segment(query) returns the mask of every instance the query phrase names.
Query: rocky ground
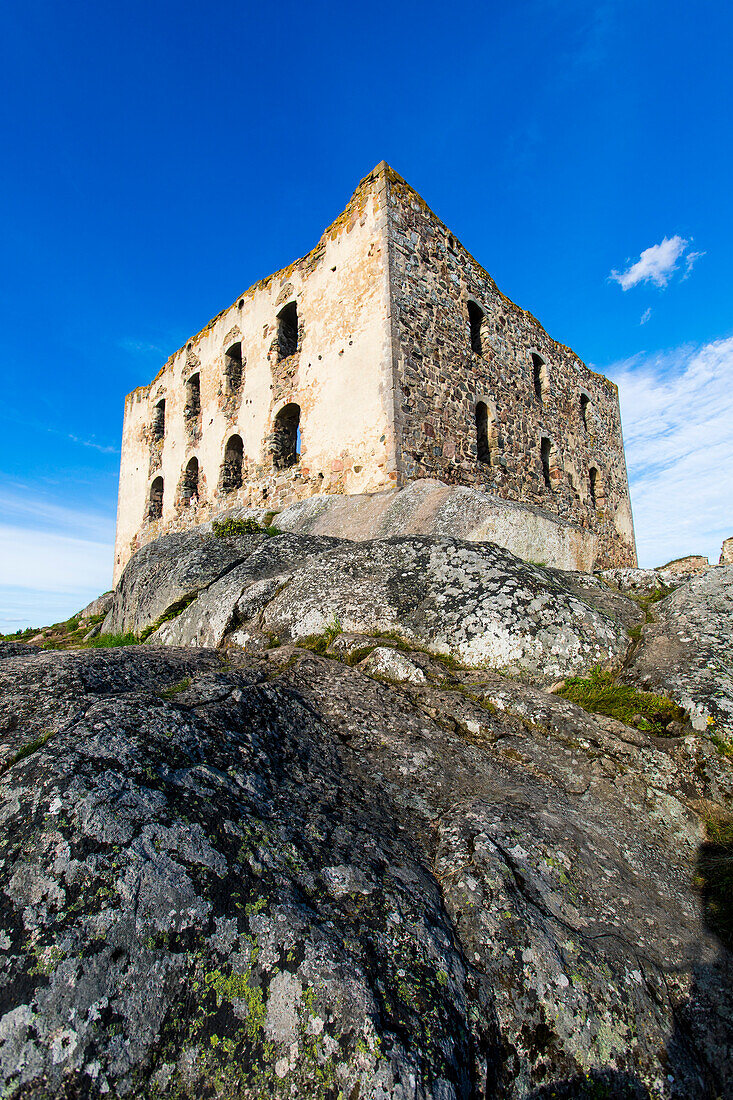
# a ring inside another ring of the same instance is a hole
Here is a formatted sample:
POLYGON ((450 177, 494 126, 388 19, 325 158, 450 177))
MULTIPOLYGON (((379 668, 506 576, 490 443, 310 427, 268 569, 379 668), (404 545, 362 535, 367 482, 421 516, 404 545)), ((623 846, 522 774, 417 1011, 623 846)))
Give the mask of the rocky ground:
POLYGON ((730 918, 733 704, 730 641, 733 618, 733 567, 716 568, 669 593, 661 577, 639 571, 594 577, 530 566, 495 546, 416 536, 356 545, 325 537, 250 533, 217 540, 198 530, 160 540, 136 554, 121 581, 96 643, 147 634, 145 645, 59 651, 12 641, 0 642, 0 824, 0 1093, 1 1097, 318 1097, 336 1099, 622 1097, 711 1098, 732 1096, 733 975, 730 918), (599 665, 609 669, 609 699, 631 698, 621 721, 578 706, 599 665), (666 696, 685 709, 656 712, 639 687, 666 696))

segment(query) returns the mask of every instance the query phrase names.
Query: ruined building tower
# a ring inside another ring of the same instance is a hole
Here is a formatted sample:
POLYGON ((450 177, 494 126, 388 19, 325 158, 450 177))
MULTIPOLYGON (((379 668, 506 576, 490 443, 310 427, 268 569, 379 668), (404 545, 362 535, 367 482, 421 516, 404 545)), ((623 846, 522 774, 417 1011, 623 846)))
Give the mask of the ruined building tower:
POLYGON ((590 369, 567 347, 551 339, 536 319, 504 296, 491 278, 400 176, 383 162, 361 182, 348 205, 307 256, 254 285, 167 360, 152 383, 128 394, 125 404, 115 558, 115 580, 135 548, 165 532, 201 523, 236 506, 251 505, 274 511, 315 494, 372 494, 424 478, 475 488, 575 526, 591 544, 595 566, 635 565, 635 548, 616 386, 590 369))

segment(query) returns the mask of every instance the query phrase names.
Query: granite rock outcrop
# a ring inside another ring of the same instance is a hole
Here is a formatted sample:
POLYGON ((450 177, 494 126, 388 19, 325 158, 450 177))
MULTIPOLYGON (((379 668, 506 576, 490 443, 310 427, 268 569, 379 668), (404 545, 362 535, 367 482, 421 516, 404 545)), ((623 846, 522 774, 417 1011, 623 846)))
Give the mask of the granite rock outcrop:
POLYGON ((733 1003, 732 925, 710 871, 729 858, 708 830, 733 810, 725 643, 733 621, 733 567, 716 568, 669 593, 653 577, 577 575, 527 564, 493 545, 414 536, 361 545, 321 536, 248 534, 219 540, 194 531, 153 542, 131 560, 116 592, 105 630, 153 631, 145 645, 57 652, 12 642, 0 643, 0 1095, 9 1100, 84 1097, 472 1100, 626 1097, 703 1100, 730 1095, 733 1003), (667 737, 585 710, 558 694, 550 678, 585 672, 598 661, 620 668, 625 681, 652 683, 687 705, 689 717, 667 737), (716 691, 715 734, 696 715, 716 691))

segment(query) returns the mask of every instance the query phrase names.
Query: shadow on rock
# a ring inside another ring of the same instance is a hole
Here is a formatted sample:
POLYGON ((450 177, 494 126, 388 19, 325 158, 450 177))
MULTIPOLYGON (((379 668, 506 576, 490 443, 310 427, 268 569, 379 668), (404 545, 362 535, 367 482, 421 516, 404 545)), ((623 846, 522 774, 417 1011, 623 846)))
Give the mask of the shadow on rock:
POLYGON ((635 1076, 622 1072, 606 1070, 598 1070, 587 1074, 579 1075, 565 1081, 552 1083, 530 1094, 527 1100, 650 1100, 651 1095, 645 1085, 635 1076))

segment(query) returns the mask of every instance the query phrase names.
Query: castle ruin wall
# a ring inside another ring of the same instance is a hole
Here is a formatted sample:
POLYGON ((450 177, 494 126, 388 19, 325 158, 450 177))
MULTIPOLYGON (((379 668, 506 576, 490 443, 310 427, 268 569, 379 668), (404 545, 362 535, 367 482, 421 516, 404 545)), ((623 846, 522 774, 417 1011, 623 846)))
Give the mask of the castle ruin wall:
POLYGON ((394 432, 384 190, 384 177, 367 177, 347 208, 308 256, 250 289, 168 360, 152 384, 130 393, 125 403, 115 564, 115 582, 134 549, 169 530, 199 524, 225 510, 242 505, 278 510, 290 502, 318 493, 365 493, 395 486, 397 477, 394 432), (277 414, 291 405, 299 408, 299 456, 282 456, 284 437, 277 414), (298 332, 282 335, 279 315, 295 303, 298 332), (241 437, 241 470, 237 473, 238 460, 227 463, 227 444, 233 435, 241 437), (192 495, 184 477, 192 457, 198 461, 198 491, 192 495), (158 518, 150 499, 158 478, 163 478, 162 509, 158 518), (232 390, 238 371, 226 351, 241 344, 241 382, 232 390), (199 376, 198 408, 191 408, 191 377, 199 376), (164 427, 161 439, 156 409, 165 400, 164 427))
POLYGON ((469 487, 537 510, 577 530, 575 555, 603 567, 637 563, 616 387, 551 338, 533 316, 510 301, 414 190, 383 161, 359 186, 347 207, 308 255, 255 285, 168 359, 152 384, 136 389, 125 401, 114 582, 136 548, 168 531, 198 525, 240 506, 276 512, 300 500, 328 494, 359 495, 400 488, 422 478, 469 487))
POLYGON ((395 368, 396 421, 400 484, 422 477, 473 487, 506 499, 533 504, 595 534, 598 558, 606 565, 636 565, 636 555, 617 389, 611 381, 589 369, 570 349, 552 340, 534 317, 504 296, 490 277, 416 193, 396 173, 390 172, 388 229, 395 368), (485 418, 480 442, 477 412, 485 418))

